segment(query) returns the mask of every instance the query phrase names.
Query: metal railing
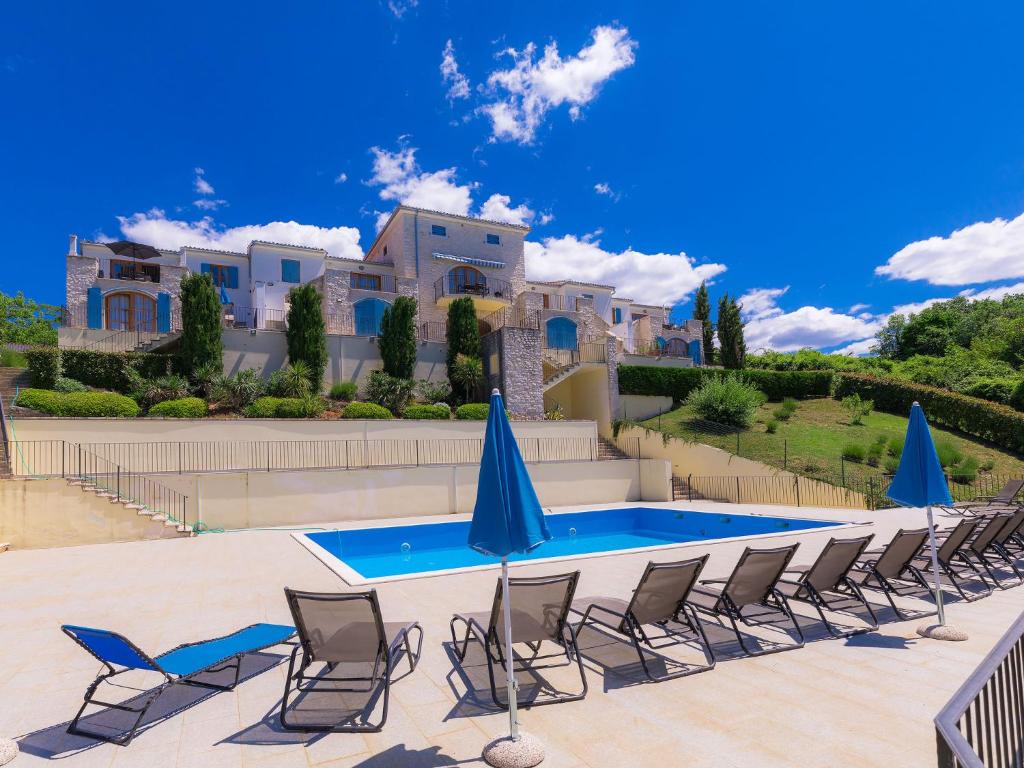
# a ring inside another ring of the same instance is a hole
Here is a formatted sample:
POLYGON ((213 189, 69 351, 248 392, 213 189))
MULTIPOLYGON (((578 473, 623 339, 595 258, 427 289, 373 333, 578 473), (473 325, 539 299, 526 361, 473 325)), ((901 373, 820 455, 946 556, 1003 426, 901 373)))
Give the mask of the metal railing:
POLYGON ((577 349, 542 348, 542 357, 553 366, 560 370, 571 367, 582 362, 603 363, 607 361, 607 344, 602 341, 589 341, 579 345, 577 349))
POLYGON ((180 532, 190 531, 188 525, 187 496, 144 476, 138 471, 129 470, 119 464, 80 446, 76 446, 74 451, 76 459, 76 471, 70 476, 83 484, 83 490, 96 489, 109 496, 112 502, 130 504, 175 524, 180 532))
POLYGON ((496 331, 504 327, 511 327, 536 330, 540 330, 540 312, 536 310, 530 310, 518 306, 514 307, 504 307, 482 318, 481 323, 489 327, 491 332, 496 331))
POLYGON ((655 342, 636 342, 629 354, 640 356, 655 357, 661 358, 666 357, 676 359, 691 359, 689 353, 681 350, 677 347, 668 345, 662 346, 655 342))
POLYGON ((941 768, 1020 768, 1024 763, 1024 613, 1014 623, 935 718, 937 745, 937 765, 941 768))
POLYGON ((373 291, 387 293, 397 293, 396 280, 393 275, 354 272, 350 274, 350 288, 360 290, 373 291))
POLYGON ((152 331, 134 330, 116 331, 98 340, 83 344, 80 349, 105 352, 127 352, 134 351, 169 334, 152 331))
MULTIPOLYGON (((90 443, 80 445, 59 440, 41 441, 12 441, 8 444, 12 457, 12 472, 16 475, 42 477, 77 477, 90 454, 122 468, 124 473, 150 475, 234 471, 279 471, 313 469, 362 469, 380 467, 425 466, 480 463, 482 439, 449 439, 393 440, 224 441, 178 442, 90 443)), ((517 442, 525 462, 596 461, 600 456, 599 438, 518 437, 517 442)), ((621 440, 619 448, 631 458, 640 458, 640 441, 638 437, 621 440)))
POLYGON ((256 308, 241 306, 235 306, 224 313, 224 324, 229 327, 275 330, 287 330, 287 310, 279 309, 256 308))
POLYGON ((60 327, 79 328, 84 328, 88 327, 88 314, 86 306, 79 306, 73 310, 65 305, 60 307, 59 320, 60 327))
POLYGON ((542 308, 548 310, 559 311, 578 312, 578 297, 574 296, 565 296, 557 294, 542 294, 542 308))
POLYGON ((346 312, 329 312, 325 314, 325 330, 327 334, 351 336, 355 335, 354 321, 354 317, 351 311, 346 312))
POLYGON ((457 273, 450 273, 439 278, 434 284, 435 302, 444 297, 457 296, 491 297, 511 302, 513 297, 512 285, 507 281, 491 277, 481 278, 473 282, 461 279, 457 273))
POLYGON ((447 342, 447 325, 446 321, 431 321, 422 323, 419 328, 420 340, 424 342, 430 341, 435 342, 447 342))

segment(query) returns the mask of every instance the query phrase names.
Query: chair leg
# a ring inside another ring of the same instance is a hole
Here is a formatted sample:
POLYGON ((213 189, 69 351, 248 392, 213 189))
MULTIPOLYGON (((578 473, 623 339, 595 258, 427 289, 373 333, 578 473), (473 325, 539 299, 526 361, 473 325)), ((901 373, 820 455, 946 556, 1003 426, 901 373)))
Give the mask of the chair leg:
POLYGON ((141 707, 133 707, 122 704, 106 702, 96 699, 94 695, 100 684, 120 673, 112 671, 100 676, 90 685, 85 694, 84 702, 70 723, 67 729, 68 734, 86 737, 121 746, 128 746, 136 735, 145 716, 151 706, 170 682, 160 685, 145 701, 141 707), (81 728, 79 723, 86 710, 91 705, 138 714, 130 728, 123 736, 115 737, 81 728))

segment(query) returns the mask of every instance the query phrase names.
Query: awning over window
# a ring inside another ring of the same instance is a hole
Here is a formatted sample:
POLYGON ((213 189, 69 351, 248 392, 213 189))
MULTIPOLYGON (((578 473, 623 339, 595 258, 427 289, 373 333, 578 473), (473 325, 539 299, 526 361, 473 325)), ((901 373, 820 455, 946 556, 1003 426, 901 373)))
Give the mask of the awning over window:
POLYGON ((499 269, 503 269, 506 265, 502 262, 475 258, 456 256, 437 252, 432 253, 433 259, 481 267, 499 269))

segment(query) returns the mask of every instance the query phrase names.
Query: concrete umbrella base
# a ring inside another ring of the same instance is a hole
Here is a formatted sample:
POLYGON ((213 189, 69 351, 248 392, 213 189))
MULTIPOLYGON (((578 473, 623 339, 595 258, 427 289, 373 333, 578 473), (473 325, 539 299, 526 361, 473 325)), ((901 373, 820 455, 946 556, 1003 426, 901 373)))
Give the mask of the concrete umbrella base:
POLYGON ((958 628, 947 625, 933 624, 922 624, 917 627, 916 631, 919 636, 930 639, 949 641, 965 641, 969 638, 966 632, 958 628))
POLYGON ((16 758, 19 753, 19 747, 15 741, 7 738, 0 738, 0 766, 8 764, 16 758))
POLYGON ((494 768, 531 768, 540 764, 545 759, 545 751, 543 745, 538 739, 527 733, 521 731, 519 741, 514 741, 507 736, 496 739, 488 744, 483 751, 482 756, 486 763, 494 768))

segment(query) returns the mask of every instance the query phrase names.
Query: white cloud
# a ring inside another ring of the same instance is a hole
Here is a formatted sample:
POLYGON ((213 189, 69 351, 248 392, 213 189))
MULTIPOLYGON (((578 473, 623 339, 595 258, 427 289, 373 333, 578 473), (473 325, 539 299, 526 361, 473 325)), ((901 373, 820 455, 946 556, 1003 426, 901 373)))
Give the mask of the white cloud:
POLYGON ((418 0, 388 0, 387 5, 388 8, 397 19, 401 19, 407 11, 418 6, 418 0))
POLYGON ((567 103, 571 119, 578 120, 582 108, 596 97, 601 87, 613 74, 634 64, 636 43, 629 35, 625 27, 599 26, 592 30, 592 41, 575 55, 563 59, 554 40, 546 46, 542 57, 535 61, 536 45, 532 42, 520 51, 510 47, 501 53, 512 57, 512 68, 493 71, 487 78, 488 95, 496 100, 481 107, 480 111, 492 121, 492 141, 512 140, 526 145, 534 140, 536 131, 549 111, 567 103))
POLYGON ((833 350, 833 354, 861 357, 866 356, 871 354, 873 348, 877 342, 873 336, 869 338, 854 342, 843 347, 833 350))
POLYGON ((613 192, 608 184, 603 182, 600 182, 594 185, 594 191, 598 194, 608 196, 612 196, 613 192))
POLYGON ((479 214, 481 218, 513 224, 526 225, 532 221, 535 215, 534 211, 528 207, 525 203, 515 207, 511 207, 511 199, 508 195, 492 194, 480 207, 479 214))
POLYGON ((205 170, 199 166, 194 169, 195 174, 194 185, 195 191, 203 195, 211 195, 215 194, 215 191, 211 184, 204 178, 205 170))
POLYGON ((849 308, 849 314, 856 314, 861 313, 870 308, 871 305, 863 303, 856 303, 849 308))
POLYGON ((955 231, 947 237, 934 237, 909 244, 895 254, 883 265, 876 268, 875 273, 892 279, 925 280, 934 285, 968 285, 998 280, 1024 277, 1024 213, 1010 221, 1000 218, 987 222, 979 222, 955 231))
POLYGON ((739 298, 738 302, 741 306, 741 313, 744 320, 777 316, 783 312, 777 305, 777 300, 789 290, 789 286, 778 289, 762 288, 750 289, 739 298))
POLYGON ((709 280, 726 270, 724 265, 715 263, 698 265, 683 252, 646 254, 629 248, 621 252, 611 252, 600 247, 600 242, 592 237, 577 238, 571 234, 559 238, 551 237, 538 242, 525 241, 526 268, 529 279, 541 281, 563 279, 571 279, 615 286, 619 295, 629 297, 640 303, 671 305, 680 301, 697 288, 702 281, 709 280))
POLYGON ((452 40, 448 39, 443 52, 442 62, 440 66, 443 83, 448 85, 447 98, 451 100, 468 98, 470 94, 470 86, 468 78, 459 71, 452 40))
MULTIPOLYGON (((373 155, 373 174, 368 183, 381 187, 379 195, 382 200, 459 215, 468 215, 472 204, 472 184, 459 184, 455 181, 456 171, 454 167, 432 172, 423 172, 415 159, 416 148, 404 147, 393 153, 375 146, 370 150, 373 155)), ((378 229, 386 221, 388 214, 382 214, 378 218, 378 229)))
POLYGON ((342 184, 348 181, 348 177, 345 172, 341 172, 335 177, 334 182, 336 184, 342 184))
POLYGON ((542 212, 538 218, 537 223, 542 226, 550 223, 555 218, 553 212, 547 211, 549 212, 542 212))
POLYGON ((194 206, 202 210, 212 211, 217 209, 222 206, 227 205, 227 201, 223 199, 200 198, 192 202, 194 206))
POLYGON ((884 316, 886 319, 889 315, 900 314, 906 316, 914 314, 918 314, 925 309, 937 303, 950 300, 948 296, 944 298, 932 298, 917 302, 913 302, 894 306, 891 311, 884 316))
POLYGON ((262 240, 287 244, 322 248, 334 256, 359 259, 363 255, 359 243, 359 230, 354 227, 323 227, 293 222, 274 221, 265 224, 221 227, 209 216, 196 221, 168 219, 163 210, 154 208, 146 212, 118 217, 122 234, 127 239, 152 245, 159 248, 175 250, 185 245, 243 252, 252 240, 262 240))
POLYGON ((998 301, 1009 295, 1016 294, 1024 294, 1024 282, 997 286, 982 290, 978 290, 968 289, 963 291, 958 294, 976 300, 982 300, 989 299, 998 301))

